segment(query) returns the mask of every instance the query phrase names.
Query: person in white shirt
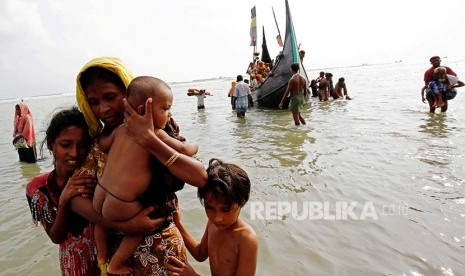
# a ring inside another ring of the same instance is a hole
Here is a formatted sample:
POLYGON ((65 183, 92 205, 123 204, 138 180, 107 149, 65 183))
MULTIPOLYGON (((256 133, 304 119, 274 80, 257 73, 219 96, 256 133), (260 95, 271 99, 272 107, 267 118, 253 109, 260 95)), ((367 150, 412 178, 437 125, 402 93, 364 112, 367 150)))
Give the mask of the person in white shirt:
POLYGON ((248 96, 251 92, 249 87, 243 80, 243 76, 238 74, 237 79, 237 84, 234 91, 234 95, 236 98, 236 105, 235 103, 237 117, 240 118, 245 118, 245 113, 247 112, 248 106, 248 96))
POLYGON ((191 96, 196 96, 197 98, 197 109, 203 109, 205 108, 204 103, 204 98, 206 98, 206 95, 212 95, 208 92, 204 90, 206 89, 196 90, 198 89, 190 89, 188 95, 191 96))

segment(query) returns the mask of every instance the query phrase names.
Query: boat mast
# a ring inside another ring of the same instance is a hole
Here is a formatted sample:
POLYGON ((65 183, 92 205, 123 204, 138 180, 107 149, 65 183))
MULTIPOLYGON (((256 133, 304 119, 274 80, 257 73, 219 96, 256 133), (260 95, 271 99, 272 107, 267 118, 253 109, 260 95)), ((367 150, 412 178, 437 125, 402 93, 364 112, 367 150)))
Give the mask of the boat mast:
POLYGON ((281 41, 281 44, 278 46, 282 46, 281 47, 284 45, 280 45, 282 44, 282 38, 280 32, 278 24, 276 18, 273 6, 272 9, 272 10, 275 22, 278 32, 278 43, 279 45, 279 41, 281 41))

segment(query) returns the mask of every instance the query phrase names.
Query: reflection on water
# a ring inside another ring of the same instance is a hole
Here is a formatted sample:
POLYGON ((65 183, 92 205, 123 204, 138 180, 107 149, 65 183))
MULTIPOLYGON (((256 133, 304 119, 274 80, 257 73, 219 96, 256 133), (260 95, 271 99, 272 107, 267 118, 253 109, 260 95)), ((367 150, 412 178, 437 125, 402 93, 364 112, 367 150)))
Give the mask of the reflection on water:
POLYGON ((447 126, 445 122, 447 117, 446 114, 440 114, 428 113, 428 118, 424 121, 427 121, 425 123, 420 125, 420 132, 427 133, 428 133, 435 137, 442 138, 446 138, 448 135, 450 131, 447 126))
POLYGON ((302 164, 306 157, 308 153, 302 149, 307 137, 307 132, 300 129, 294 130, 296 131, 286 132, 279 136, 275 136, 271 137, 270 142, 270 147, 272 150, 269 155, 277 159, 282 167, 297 167, 302 164))
POLYGON ((419 149, 420 153, 418 159, 423 162, 435 167, 445 167, 451 163, 457 152, 457 147, 452 143, 448 142, 451 135, 455 132, 456 128, 448 125, 453 124, 455 120, 443 113, 438 114, 428 113, 427 118, 423 119, 424 123, 419 126, 419 132, 427 134, 426 146, 419 149))
POLYGON ((197 112, 197 114, 193 113, 195 114, 192 115, 197 116, 197 122, 200 124, 206 124, 207 122, 207 116, 205 112, 205 109, 199 109, 197 112))
POLYGON ((40 172, 40 168, 38 164, 36 163, 25 163, 21 162, 19 166, 20 166, 22 176, 28 181, 32 179, 33 177, 37 176, 40 172))

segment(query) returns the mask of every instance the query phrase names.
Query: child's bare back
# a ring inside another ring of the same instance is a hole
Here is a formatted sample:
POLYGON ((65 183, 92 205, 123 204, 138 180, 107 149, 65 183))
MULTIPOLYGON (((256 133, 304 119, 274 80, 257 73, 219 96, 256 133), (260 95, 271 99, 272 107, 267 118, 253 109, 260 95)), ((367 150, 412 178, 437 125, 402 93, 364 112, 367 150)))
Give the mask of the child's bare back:
MULTIPOLYGON (((103 174, 96 188, 93 200, 94 209, 102 214, 105 219, 113 221, 125 221, 131 218, 143 209, 142 196, 154 185, 164 185, 168 183, 153 183, 154 175, 152 171, 153 157, 149 151, 132 140, 126 127, 122 125, 117 128, 101 142, 102 148, 110 149, 103 174)), ((196 144, 182 142, 170 136, 162 130, 170 120, 173 97, 171 90, 165 82, 153 77, 138 77, 133 80, 127 90, 127 102, 141 115, 146 113, 145 104, 150 97, 153 102, 150 110, 156 135, 165 143, 176 151, 170 159, 163 164, 168 167, 178 159, 180 153, 190 153, 195 154, 198 149, 196 144)), ((107 273, 129 273, 128 258, 135 251, 144 235, 134 234, 127 234, 110 260, 107 273)), ((108 252, 106 242, 106 229, 97 224, 94 231, 96 239, 99 263, 104 263, 108 258, 108 252)))
POLYGON ((95 210, 101 213, 105 218, 115 221, 122 221, 130 219, 134 216, 142 209, 142 205, 139 203, 138 199, 147 189, 151 183, 152 175, 150 167, 150 153, 130 138, 124 125, 123 125, 114 130, 115 134, 114 139, 109 152, 107 162, 102 176, 96 188, 93 202, 95 210))

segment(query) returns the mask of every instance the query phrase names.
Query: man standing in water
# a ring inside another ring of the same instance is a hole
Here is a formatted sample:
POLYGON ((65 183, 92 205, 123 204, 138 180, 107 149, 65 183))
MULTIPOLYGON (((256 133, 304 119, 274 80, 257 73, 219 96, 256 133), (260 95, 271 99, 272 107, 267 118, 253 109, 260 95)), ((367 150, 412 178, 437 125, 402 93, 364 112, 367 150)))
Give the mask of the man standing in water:
POLYGON ((302 109, 305 99, 305 93, 307 89, 307 82, 304 77, 303 77, 298 73, 299 69, 299 63, 295 63, 291 65, 291 71, 293 75, 289 80, 287 88, 279 105, 279 107, 281 110, 285 100, 290 94, 289 109, 292 113, 295 124, 297 127, 301 123, 305 125, 306 123, 304 119, 300 113, 302 109))
POLYGON ((243 76, 238 74, 237 78, 237 82, 236 86, 234 90, 233 96, 236 97, 235 105, 236 113, 238 118, 245 118, 245 113, 247 112, 249 100, 248 102, 248 96, 251 92, 249 87, 243 80, 243 76))
MULTIPOLYGON (((431 79, 433 78, 434 74, 434 70, 440 66, 445 68, 446 70, 446 74, 457 76, 455 72, 450 68, 445 66, 441 66, 441 60, 439 56, 434 56, 430 58, 430 62, 433 66, 427 70, 424 74, 424 78, 425 86, 426 87, 431 79)), ((434 113, 436 108, 435 103, 435 99, 433 95, 427 92, 426 97, 426 98, 428 102, 430 110, 430 113, 434 113)), ((443 100, 444 104, 441 108, 441 112, 446 112, 448 107, 448 103, 447 100, 448 100, 445 96, 443 100)), ((422 90, 422 96, 424 92, 424 87, 422 90)), ((424 99, 422 99, 423 101, 424 103, 424 99)))

